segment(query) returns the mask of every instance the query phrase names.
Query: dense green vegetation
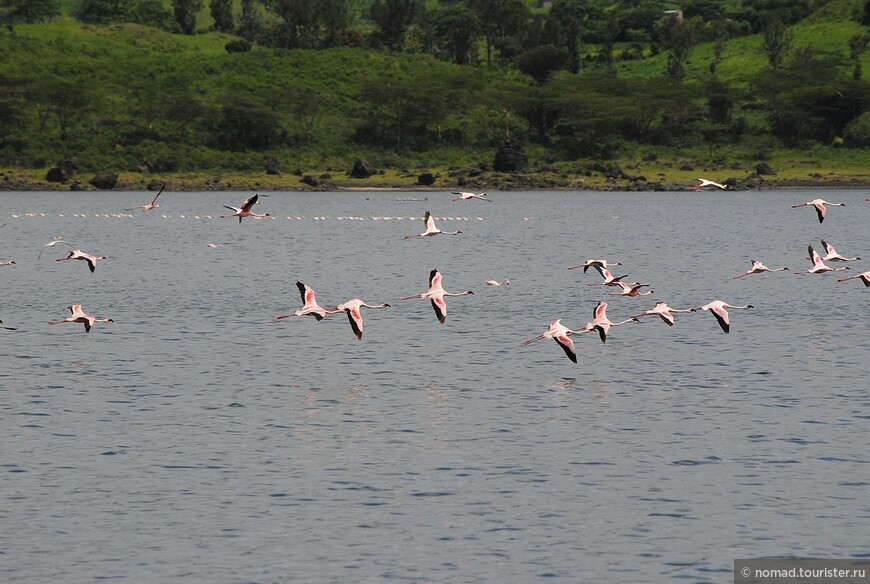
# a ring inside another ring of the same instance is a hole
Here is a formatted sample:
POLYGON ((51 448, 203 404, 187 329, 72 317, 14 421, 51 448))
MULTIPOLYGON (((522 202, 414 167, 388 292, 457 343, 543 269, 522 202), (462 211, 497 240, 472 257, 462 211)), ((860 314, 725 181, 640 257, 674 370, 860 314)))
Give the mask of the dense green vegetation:
POLYGON ((664 0, 554 0, 550 3, 505 0, 0 0, 0 161, 0 168, 38 169, 71 159, 84 171, 161 173, 262 171, 268 164, 286 171, 346 170, 356 157, 397 172, 491 163, 497 147, 509 142, 529 156, 532 169, 576 173, 608 163, 681 161, 725 171, 785 157, 844 167, 860 165, 870 147, 870 83, 863 77, 870 64, 870 2, 859 0, 693 0, 678 7, 664 0))

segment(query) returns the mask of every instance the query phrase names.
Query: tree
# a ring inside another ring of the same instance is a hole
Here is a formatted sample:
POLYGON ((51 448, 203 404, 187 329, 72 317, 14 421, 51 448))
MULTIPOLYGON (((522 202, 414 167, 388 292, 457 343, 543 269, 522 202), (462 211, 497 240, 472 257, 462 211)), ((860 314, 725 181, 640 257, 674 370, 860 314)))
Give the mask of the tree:
POLYGON ((523 73, 532 77, 539 85, 544 83, 553 72, 564 69, 570 60, 570 55, 563 49, 555 47, 551 45, 542 45, 529 50, 519 55, 516 60, 517 68, 523 73))
POLYGON ((342 35, 350 26, 351 21, 350 10, 350 0, 320 0, 319 4, 319 19, 323 32, 322 46, 327 47, 333 47, 341 44, 342 35))
POLYGON ((697 42, 697 27, 700 21, 696 19, 668 19, 661 31, 661 40, 668 53, 667 68, 667 75, 674 79, 682 79, 685 74, 685 65, 688 60, 692 50, 697 42))
POLYGON ((575 74, 580 70, 580 60, 579 49, 581 33, 585 24, 591 13, 592 9, 584 0, 555 0, 553 4, 547 20, 547 26, 553 33, 553 44, 565 48, 569 55, 569 70, 575 74))
POLYGON ((857 81, 862 78, 862 65, 861 58, 870 43, 870 34, 857 34, 849 39, 850 55, 853 62, 853 79, 857 81))
POLYGON ((193 35, 196 31, 196 13, 204 8, 204 0, 172 0, 173 11, 176 20, 184 34, 193 35))
POLYGON ((235 20, 232 9, 233 5, 232 0, 210 0, 210 14, 214 22, 214 28, 219 31, 226 32, 231 32, 235 30, 235 20))
POLYGON ((766 55, 771 68, 776 69, 781 67, 790 50, 793 38, 793 32, 781 20, 774 20, 764 29, 762 48, 766 55))
POLYGON ((507 37, 517 35, 526 27, 529 16, 529 10, 527 4, 524 0, 469 0, 469 6, 476 15, 485 39, 486 49, 487 66, 491 66, 492 49, 501 41, 507 37))
POLYGON ((161 0, 134 0, 129 7, 129 12, 127 16, 131 21, 144 25, 173 30, 173 15, 166 8, 161 0))
POLYGON ((230 94, 225 96, 221 111, 220 121, 215 132, 216 144, 217 148, 241 151, 248 149, 262 150, 274 147, 280 126, 280 120, 276 112, 256 96, 248 94, 230 94))
POLYGON ((0 14, 8 28, 11 30, 16 22, 22 22, 28 24, 32 24, 49 19, 60 14, 59 5, 59 0, 0 0, 0 14))
POLYGON ((435 44, 442 54, 457 64, 468 64, 473 58, 475 41, 480 31, 480 25, 476 16, 469 8, 461 4, 446 6, 438 9, 432 13, 433 25, 433 30, 436 40, 435 44))
POLYGON ((375 0, 371 8, 371 16, 378 30, 378 36, 383 44, 392 51, 401 51, 404 43, 404 37, 409 27, 422 12, 422 5, 421 0, 375 0))
POLYGON ((258 40, 262 32, 262 20, 255 4, 255 0, 242 0, 241 14, 237 33, 245 39, 252 42, 258 40))

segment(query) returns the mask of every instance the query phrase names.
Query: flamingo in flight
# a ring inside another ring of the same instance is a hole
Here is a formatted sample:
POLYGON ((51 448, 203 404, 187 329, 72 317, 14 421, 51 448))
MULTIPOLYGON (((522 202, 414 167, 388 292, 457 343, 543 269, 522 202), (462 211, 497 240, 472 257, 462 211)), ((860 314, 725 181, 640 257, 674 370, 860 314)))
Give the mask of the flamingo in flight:
POLYGON ((436 268, 430 271, 429 280, 429 288, 427 292, 415 295, 401 297, 400 300, 405 300, 421 298, 422 299, 430 299, 433 308, 438 319, 441 324, 445 323, 447 312, 447 305, 445 299, 448 296, 456 296, 473 295, 474 293, 470 290, 458 293, 454 293, 446 292, 442 286, 442 275, 436 268))
POLYGON ((697 178, 696 181, 700 183, 689 188, 692 190, 697 191, 703 188, 710 187, 717 188, 721 190, 726 190, 728 186, 714 181, 702 178, 697 178))
POLYGON ((845 207, 845 203, 834 203, 828 202, 822 199, 814 199, 814 200, 796 205, 792 205, 792 208, 797 208, 807 206, 813 206, 817 212, 819 223, 823 223, 826 215, 826 205, 835 206, 840 206, 845 207))
POLYGON ((575 332, 591 332, 597 330, 601 339, 602 343, 606 343, 606 339, 611 327, 618 326, 632 322, 639 322, 638 318, 634 317, 629 317, 628 319, 615 323, 609 320, 606 314, 608 303, 601 301, 593 311, 593 320, 585 325, 584 328, 575 332))
POLYGON ((850 269, 848 266, 835 268, 826 265, 820 255, 815 251, 811 245, 808 248, 809 259, 813 262, 813 267, 805 272, 795 272, 795 274, 807 273, 814 274, 836 271, 845 271, 850 269))
MULTIPOLYGON (((4 327, 0 327, 1 328, 3 328, 7 330, 18 330, 18 329, 14 327, 2 326, 4 327)), ((3 324, 3 322, 4 321, 0 320, 0 324, 3 324)))
POLYGON ((423 218, 424 223, 426 227, 426 231, 424 233, 404 236, 405 239, 410 239, 416 237, 428 237, 441 234, 448 235, 457 235, 462 233, 461 230, 449 232, 438 229, 435 225, 434 219, 429 211, 426 211, 423 218))
POLYGON ((730 325, 729 314, 726 308, 737 309, 750 309, 754 307, 751 305, 739 306, 731 305, 720 300, 715 300, 696 309, 697 310, 703 310, 711 312, 715 317, 722 329, 726 334, 730 332, 730 325))
POLYGON ((58 245, 65 245, 71 248, 71 249, 75 249, 75 246, 65 241, 63 236, 56 236, 53 240, 44 245, 40 251, 37 258, 39 260, 44 251, 48 248, 53 248, 58 245))
POLYGON ((314 289, 298 280, 295 284, 299 290, 303 303, 303 307, 292 314, 280 315, 276 317, 279 320, 294 316, 312 316, 319 322, 325 315, 333 313, 340 312, 339 308, 326 309, 320 306, 316 301, 314 289))
POLYGON ((641 288, 650 286, 650 284, 632 283, 627 283, 619 281, 615 283, 623 290, 621 292, 613 293, 609 293, 610 296, 627 296, 632 297, 650 295, 655 292, 651 290, 640 292, 641 288))
POLYGON ((530 339, 523 341, 523 346, 527 346, 532 343, 545 338, 552 338, 564 351, 567 356, 572 362, 577 363, 577 357, 574 343, 570 336, 583 331, 574 331, 561 324, 561 319, 557 319, 551 322, 547 331, 530 339))
POLYGON ((587 286, 620 286, 619 282, 624 278, 628 276, 626 275, 619 276, 615 278, 607 268, 599 270, 604 278, 604 281, 599 283, 587 284, 587 286))
POLYGON ((66 258, 57 258, 56 261, 81 260, 86 262, 91 272, 95 272, 97 261, 108 259, 104 256, 96 256, 86 253, 79 249, 73 249, 66 258))
POLYGON ((604 259, 588 259, 582 264, 568 267, 567 269, 571 270, 579 268, 583 268, 585 274, 589 267, 593 267, 603 275, 603 270, 613 266, 622 266, 623 264, 619 262, 609 262, 604 259))
POLYGON ((639 318, 645 316, 659 316, 663 322, 669 326, 673 326, 675 321, 673 315, 677 313, 692 313, 697 311, 697 308, 681 309, 674 309, 670 307, 664 301, 658 301, 652 309, 649 309, 640 314, 632 316, 632 318, 639 318))
POLYGON ((79 323, 83 324, 86 332, 90 332, 92 326, 96 323, 110 323, 115 322, 110 318, 98 319, 93 315, 89 315, 84 312, 81 304, 75 304, 68 307, 72 315, 60 321, 49 321, 48 324, 52 325, 68 323, 79 323))
MULTIPOLYGON (((136 207, 141 209, 145 212, 152 210, 156 208, 159 208, 159 204, 157 204, 157 199, 165 188, 166 184, 164 183, 150 203, 136 207)), ((132 209, 125 209, 128 210, 134 210, 132 209)))
POLYGON ((862 259, 859 257, 853 257, 851 258, 845 257, 839 254, 834 247, 834 246, 822 239, 821 242, 826 251, 826 255, 821 260, 828 261, 840 261, 844 262, 855 261, 859 261, 862 259))
POLYGON ((790 268, 784 267, 775 269, 771 269, 766 266, 761 262, 757 260, 752 260, 752 267, 747 271, 742 274, 733 277, 732 279, 738 279, 749 275, 761 273, 766 272, 771 272, 788 271, 790 268))
POLYGON ((842 282, 855 279, 860 279, 864 283, 865 287, 870 287, 870 270, 857 275, 836 280, 839 282, 842 282))
POLYGON ((384 309, 392 306, 386 302, 379 305, 368 305, 357 297, 337 306, 336 311, 343 311, 347 314, 349 322, 357 340, 361 340, 363 335, 363 319, 361 309, 363 307, 375 309, 384 309))
POLYGON ((256 194, 246 199, 240 208, 225 205, 224 207, 233 211, 235 211, 231 214, 220 217, 223 218, 238 217, 240 224, 243 217, 262 218, 272 216, 268 213, 260 214, 252 211, 253 206, 258 203, 260 194, 256 194))
POLYGON ((11 260, 7 262, 5 261, 0 261, 0 266, 7 266, 16 265, 16 262, 13 260, 11 260))
POLYGON ((505 286, 510 285, 511 281, 506 278, 501 281, 493 280, 488 280, 485 282, 487 286, 494 287, 505 286))
POLYGON ((469 192, 452 192, 451 194, 458 195, 460 196, 452 198, 452 201, 467 200, 473 199, 477 199, 489 202, 492 202, 492 200, 487 198, 487 193, 482 193, 478 194, 469 192))

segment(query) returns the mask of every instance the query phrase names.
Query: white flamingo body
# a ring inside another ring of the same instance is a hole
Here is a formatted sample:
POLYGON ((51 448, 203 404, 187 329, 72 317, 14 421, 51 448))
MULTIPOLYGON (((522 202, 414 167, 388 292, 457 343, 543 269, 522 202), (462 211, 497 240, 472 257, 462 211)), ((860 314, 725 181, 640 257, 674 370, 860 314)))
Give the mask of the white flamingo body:
POLYGON ((489 202, 493 202, 487 198, 487 194, 483 193, 459 192, 452 192, 452 194, 460 196, 452 198, 452 201, 466 200, 477 199, 489 202))
POLYGON ((458 293, 454 293, 446 292, 442 286, 442 275, 436 268, 430 271, 429 282, 429 287, 428 291, 420 294, 402 297, 399 300, 419 299, 431 299, 431 304, 440 323, 444 324, 446 320, 447 308, 445 297, 450 296, 456 296, 473 295, 474 293, 470 290, 458 293))
POLYGON ((312 316, 319 321, 327 314, 341 312, 337 308, 328 310, 320 306, 316 301, 314 289, 298 280, 295 284, 299 290, 303 303, 303 307, 292 314, 284 315, 278 315, 275 319, 284 319, 293 316, 312 316))
POLYGON ((572 362, 577 363, 577 357, 574 343, 570 336, 579 332, 569 329, 561 324, 561 319, 557 319, 551 322, 547 331, 522 343, 525 347, 538 340, 548 338, 552 338, 564 351, 567 356, 572 362))
POLYGON ((631 317, 625 320, 618 322, 613 322, 607 317, 606 312, 608 304, 605 302, 600 302, 593 311, 593 320, 585 325, 584 328, 575 332, 589 332, 598 331, 602 343, 606 343, 606 339, 611 327, 620 326, 632 322, 640 322, 636 317, 631 317))
POLYGON ((747 272, 733 277, 732 279, 738 279, 749 275, 761 273, 766 272, 771 272, 788 271, 788 267, 783 267, 775 269, 771 269, 766 266, 761 262, 757 260, 752 260, 752 267, 747 272))
POLYGON ((838 279, 838 282, 842 282, 850 280, 859 279, 864 283, 865 287, 870 287, 870 270, 857 275, 840 279, 838 279))
POLYGON ((726 308, 739 309, 750 309, 754 307, 751 305, 737 306, 726 303, 720 300, 715 300, 698 308, 698 309, 711 312, 715 317, 722 329, 726 334, 730 332, 730 321, 729 314, 726 308))
POLYGON ((110 323, 115 322, 110 318, 97 319, 94 315, 86 314, 83 310, 81 304, 75 304, 67 308, 71 311, 71 316, 59 321, 49 321, 48 324, 52 325, 68 323, 78 323, 83 324, 86 332, 90 332, 92 326, 96 323, 110 323))
POLYGON ((628 275, 625 275, 614 277, 608 269, 604 268, 599 270, 601 274, 604 278, 604 281, 599 283, 587 284, 587 286, 614 286, 612 287, 620 286, 620 281, 628 275))
POLYGON ((259 197, 259 193, 247 198, 240 208, 225 205, 224 207, 233 211, 235 211, 231 214, 220 217, 223 218, 238 217, 240 224, 243 217, 262 218, 268 217, 272 216, 268 213, 259 214, 252 211, 253 206, 258 203, 259 197))
POLYGON ((38 260, 40 259, 43 252, 48 248, 52 248, 58 245, 65 245, 72 249, 75 249, 75 246, 63 240, 63 236, 58 236, 52 241, 44 245, 40 251, 38 255, 38 260))
POLYGON ((710 180, 702 178, 697 178, 696 181, 699 181, 699 184, 692 186, 690 189, 696 191, 708 187, 712 187, 717 188, 721 190, 726 190, 727 186, 723 184, 710 180))
POLYGON ((616 284, 621 288, 622 292, 610 293, 607 295, 616 296, 627 296, 632 297, 650 295, 654 293, 652 290, 645 291, 641 291, 641 288, 650 286, 649 284, 633 283, 628 283, 617 281, 616 284))
POLYGON ((674 309, 669 307, 665 302, 661 301, 656 303, 652 309, 647 310, 640 314, 632 316, 632 318, 639 318, 645 316, 659 316, 663 322, 669 326, 673 326, 675 322, 673 315, 677 313, 689 313, 696 312, 698 308, 682 309, 674 309))
MULTIPOLYGON (((157 202, 158 198, 165 188, 166 184, 164 183, 158 192, 149 204, 142 205, 137 208, 141 208, 145 212, 158 208, 159 208, 159 204, 157 202)), ((131 208, 127 210, 132 210, 131 208)))
POLYGON ((357 340, 362 340, 364 325, 361 310, 362 307, 376 309, 380 309, 389 308, 391 304, 385 303, 378 305, 369 305, 360 299, 354 298, 337 306, 337 311, 343 311, 347 314, 349 322, 357 340))
POLYGON ((86 262, 91 272, 95 272, 97 262, 101 260, 106 260, 106 256, 96 256, 86 253, 79 249, 73 249, 66 258, 57 258, 56 261, 80 260, 86 262))
POLYGON ((808 246, 809 259, 813 262, 813 267, 805 272, 794 272, 797 274, 803 273, 816 274, 837 271, 845 271, 850 269, 848 266, 835 268, 826 265, 820 255, 814 250, 812 246, 808 246))
POLYGON ((502 281, 492 280, 487 280, 486 283, 487 286, 495 287, 504 286, 510 285, 510 280, 508 279, 503 279, 502 281))
POLYGON ((618 262, 609 262, 605 259, 588 259, 582 264, 569 267, 566 269, 571 270, 579 268, 583 268, 585 274, 589 267, 593 267, 603 275, 603 270, 615 266, 622 266, 622 263, 618 262))
POLYGON ((845 257, 838 253, 834 247, 834 246, 824 240, 820 240, 827 254, 821 259, 824 261, 837 261, 844 262, 855 261, 859 261, 862 259, 859 257, 845 257))
POLYGON ((826 205, 835 206, 840 206, 845 207, 845 203, 834 203, 828 202, 822 199, 814 199, 814 200, 796 205, 792 205, 792 208, 797 208, 807 206, 811 206, 815 208, 818 217, 819 223, 823 223, 826 215, 826 205))
POLYGON ((460 230, 449 232, 438 229, 435 225, 434 218, 429 211, 426 211, 423 218, 424 224, 426 228, 426 231, 422 233, 413 235, 408 235, 403 238, 408 239, 418 237, 429 237, 442 234, 447 235, 457 235, 463 232, 460 230))

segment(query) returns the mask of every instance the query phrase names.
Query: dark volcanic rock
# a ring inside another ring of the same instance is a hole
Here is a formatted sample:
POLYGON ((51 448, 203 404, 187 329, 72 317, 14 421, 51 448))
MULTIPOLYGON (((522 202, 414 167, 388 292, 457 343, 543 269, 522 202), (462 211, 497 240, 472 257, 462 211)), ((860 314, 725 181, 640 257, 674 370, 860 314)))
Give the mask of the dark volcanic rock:
POLYGON ((348 175, 352 178, 368 178, 377 172, 373 166, 359 159, 357 159, 348 175))
POLYGON ((426 172, 419 175, 417 180, 417 184, 423 186, 432 186, 435 182, 435 178, 433 174, 429 172, 426 172))
POLYGON ((45 179, 50 182, 66 183, 71 177, 75 175, 79 168, 76 164, 70 161, 63 161, 48 171, 45 179))
POLYGON ((756 173, 760 175, 774 175, 776 174, 767 163, 759 163, 756 167, 756 173))
POLYGON ((528 166, 528 157, 509 145, 502 145, 496 153, 493 163, 493 170, 500 172, 514 172, 527 170, 528 166))
POLYGON ((304 175, 301 179, 301 183, 314 187, 320 186, 320 180, 312 175, 304 175))
POLYGON ((99 189, 107 190, 114 188, 117 182, 118 175, 112 172, 104 171, 94 176, 89 182, 90 184, 99 189))

